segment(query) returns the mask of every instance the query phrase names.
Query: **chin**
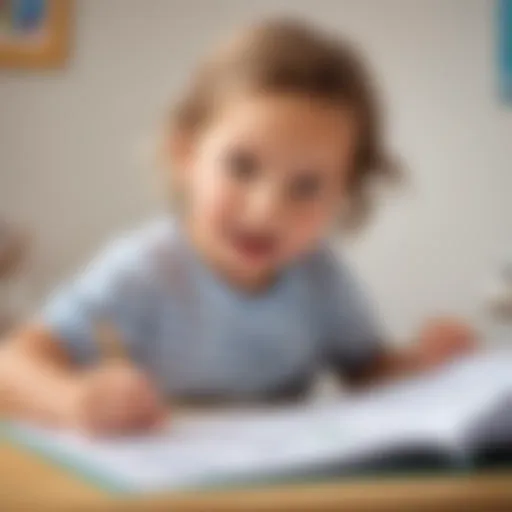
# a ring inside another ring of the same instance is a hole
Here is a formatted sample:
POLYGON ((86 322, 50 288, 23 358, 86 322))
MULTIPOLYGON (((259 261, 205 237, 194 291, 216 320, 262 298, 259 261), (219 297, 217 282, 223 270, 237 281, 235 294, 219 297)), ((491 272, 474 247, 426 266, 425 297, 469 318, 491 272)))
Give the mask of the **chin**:
POLYGON ((237 267, 240 271, 247 275, 253 275, 255 276, 271 272, 275 270, 277 266, 276 264, 270 261, 260 261, 243 258, 238 259, 237 267))
POLYGON ((278 266, 275 261, 267 258, 251 258, 245 257, 235 252, 230 259, 233 270, 248 277, 253 276, 260 276, 265 273, 274 271, 278 266))

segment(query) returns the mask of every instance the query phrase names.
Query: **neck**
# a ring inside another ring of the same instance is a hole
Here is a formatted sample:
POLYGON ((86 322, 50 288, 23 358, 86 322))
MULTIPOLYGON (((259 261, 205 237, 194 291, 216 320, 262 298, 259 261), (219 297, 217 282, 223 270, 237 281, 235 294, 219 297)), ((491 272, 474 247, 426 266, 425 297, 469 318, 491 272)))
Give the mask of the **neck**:
POLYGON ((261 292, 270 287, 275 280, 276 274, 271 270, 263 270, 260 272, 250 272, 232 265, 224 261, 216 252, 207 234, 200 229, 189 219, 185 224, 186 233, 192 246, 205 264, 214 272, 219 275, 232 287, 254 294, 261 292))

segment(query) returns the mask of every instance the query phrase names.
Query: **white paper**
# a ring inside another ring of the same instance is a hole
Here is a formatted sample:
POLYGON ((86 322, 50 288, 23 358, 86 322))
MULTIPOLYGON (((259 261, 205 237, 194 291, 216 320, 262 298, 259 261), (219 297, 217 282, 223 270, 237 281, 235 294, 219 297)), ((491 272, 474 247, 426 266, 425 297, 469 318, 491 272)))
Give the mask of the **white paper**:
POLYGON ((424 443, 437 444, 455 450, 465 428, 512 391, 512 358, 509 353, 478 356, 450 366, 430 375, 391 385, 329 404, 310 404, 282 409, 227 411, 206 415, 175 418, 163 432, 156 435, 98 441, 70 432, 50 430, 23 424, 16 424, 16 431, 50 452, 62 454, 77 467, 86 467, 127 489, 135 491, 151 491, 203 485, 211 483, 289 472, 301 467, 312 468, 331 462, 343 463, 383 449, 424 443))

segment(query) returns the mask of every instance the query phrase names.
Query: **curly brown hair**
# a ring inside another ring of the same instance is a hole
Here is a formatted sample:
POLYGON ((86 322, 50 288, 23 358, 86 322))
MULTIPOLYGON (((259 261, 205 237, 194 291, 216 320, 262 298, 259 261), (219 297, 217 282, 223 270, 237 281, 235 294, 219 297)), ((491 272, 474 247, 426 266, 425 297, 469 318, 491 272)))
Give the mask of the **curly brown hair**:
POLYGON ((207 120, 212 113, 219 97, 225 96, 236 88, 244 87, 251 90, 275 93, 295 93, 332 102, 350 108, 355 113, 360 124, 360 131, 353 163, 347 179, 348 209, 342 220, 345 226, 353 228, 360 227, 372 209, 372 184, 382 178, 396 180, 401 174, 397 161, 388 151, 383 140, 382 111, 374 85, 365 63, 356 49, 347 41, 324 33, 302 22, 286 19, 276 19, 260 23, 247 28, 219 48, 201 63, 181 100, 172 110, 171 128, 178 131, 191 132, 207 120))

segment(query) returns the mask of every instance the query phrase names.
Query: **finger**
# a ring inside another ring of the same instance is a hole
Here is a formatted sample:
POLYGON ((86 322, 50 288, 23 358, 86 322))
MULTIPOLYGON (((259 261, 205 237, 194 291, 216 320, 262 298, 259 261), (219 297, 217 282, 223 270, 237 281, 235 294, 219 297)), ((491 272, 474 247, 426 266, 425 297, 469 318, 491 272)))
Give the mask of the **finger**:
POLYGON ((145 418, 138 407, 132 405, 128 407, 120 407, 115 411, 111 411, 108 415, 103 417, 101 427, 105 432, 115 434, 127 434, 138 433, 147 430, 145 418))
POLYGON ((159 403, 157 408, 154 411, 153 417, 151 419, 151 424, 152 428, 156 429, 160 429, 165 427, 168 423, 170 418, 170 414, 169 409, 165 403, 159 403))
POLYGON ((110 382, 110 388, 105 390, 98 395, 94 404, 91 404, 91 415, 94 419, 94 429, 108 433, 122 433, 132 430, 138 422, 138 418, 143 414, 140 409, 144 409, 142 404, 144 397, 139 395, 135 388, 131 389, 121 379, 110 382))
POLYGON ((89 436, 96 438, 103 437, 108 437, 120 433, 122 429, 120 427, 118 422, 113 420, 114 419, 110 413, 105 414, 102 408, 98 407, 91 410, 88 414, 84 416, 81 422, 81 430, 89 436))
POLYGON ((103 403, 104 395, 97 392, 98 390, 96 386, 91 386, 81 398, 81 402, 78 406, 76 421, 76 425, 79 430, 89 436, 97 437, 103 435, 108 425, 105 419, 105 404, 103 403))
POLYGON ((167 409, 161 398, 160 394, 150 380, 143 375, 139 375, 137 381, 132 383, 134 387, 132 390, 134 399, 139 401, 141 412, 143 411, 147 416, 157 417, 167 413, 167 409))
POLYGON ((151 423, 150 423, 148 427, 149 431, 157 433, 165 431, 165 430, 169 424, 169 416, 166 414, 158 417, 151 423))
POLYGON ((132 382, 129 388, 125 388, 117 399, 115 410, 112 410, 112 421, 117 422, 125 429, 129 431, 140 431, 149 429, 161 416, 161 406, 156 393, 144 382, 140 381, 138 382, 132 382))
POLYGON ((150 429, 158 428, 159 425, 165 425, 168 417, 168 411, 166 406, 158 397, 155 392, 151 392, 146 396, 141 408, 141 412, 143 412, 140 418, 141 424, 143 428, 152 428, 150 429))

